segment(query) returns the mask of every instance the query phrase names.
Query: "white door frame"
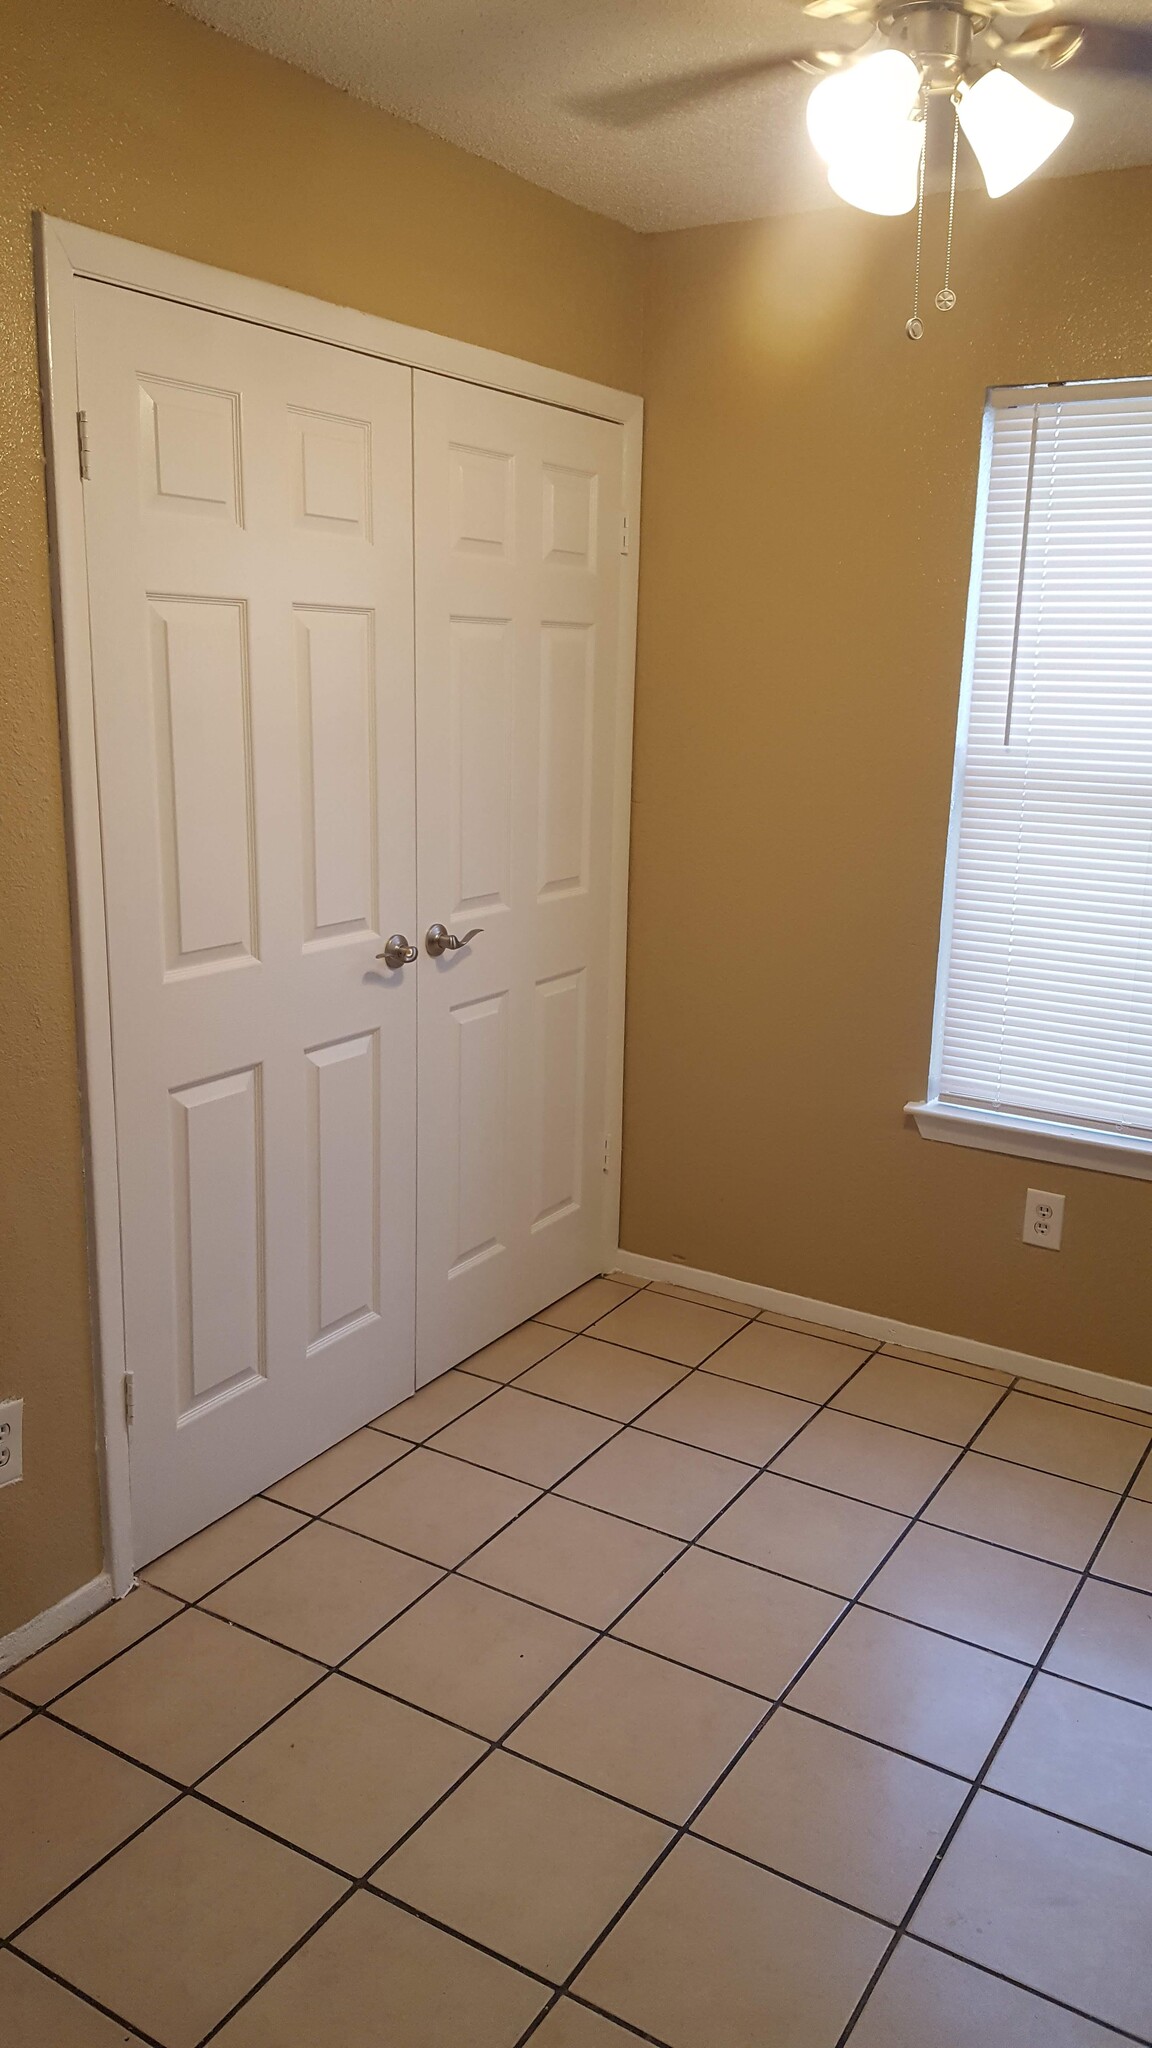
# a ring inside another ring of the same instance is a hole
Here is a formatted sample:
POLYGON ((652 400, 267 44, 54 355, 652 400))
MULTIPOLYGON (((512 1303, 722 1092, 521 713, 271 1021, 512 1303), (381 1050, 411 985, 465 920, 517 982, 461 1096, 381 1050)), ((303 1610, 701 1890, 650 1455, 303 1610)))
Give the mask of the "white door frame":
POLYGON ((83 1107, 93 1337, 101 1451, 106 1566, 117 1598, 132 1587, 134 1576, 124 1375, 126 1369, 111 1024, 88 606, 88 578, 77 414, 76 280, 103 281, 608 420, 622 426, 627 555, 622 565, 611 860, 610 1015, 606 1101, 609 1106, 601 1235, 603 1265, 613 1264, 618 1237, 628 863, 643 399, 481 347, 425 332, 43 215, 36 215, 37 298, 50 525, 56 658, 60 704, 83 1107))

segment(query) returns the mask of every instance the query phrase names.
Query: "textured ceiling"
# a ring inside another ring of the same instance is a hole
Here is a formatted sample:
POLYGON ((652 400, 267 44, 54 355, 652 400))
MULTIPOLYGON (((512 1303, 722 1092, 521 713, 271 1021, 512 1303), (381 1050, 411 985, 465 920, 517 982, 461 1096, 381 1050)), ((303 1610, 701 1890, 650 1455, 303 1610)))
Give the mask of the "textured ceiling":
MULTIPOLYGON (((730 92, 703 106, 666 115, 642 129, 626 130, 594 120, 576 104, 583 96, 709 64, 838 40, 836 30, 809 21, 790 0, 173 0, 183 10, 230 36, 267 51, 591 209, 643 230, 660 230, 804 209, 830 197, 804 133, 803 108, 811 82, 793 70, 730 92)), ((1048 96, 1076 112, 1076 126, 1051 163, 1052 175, 1152 161, 1152 84, 1087 76, 1072 64, 1043 83, 1048 96)), ((1080 0, 1076 13, 1137 22, 1152 22, 1152 0, 1080 0)))

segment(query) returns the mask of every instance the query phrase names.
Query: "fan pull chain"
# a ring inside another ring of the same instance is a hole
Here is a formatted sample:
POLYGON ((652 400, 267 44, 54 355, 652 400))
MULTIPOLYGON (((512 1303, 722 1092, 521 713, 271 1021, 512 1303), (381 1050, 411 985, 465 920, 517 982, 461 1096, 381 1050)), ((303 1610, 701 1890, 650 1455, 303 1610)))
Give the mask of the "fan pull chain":
POLYGON ((942 312, 948 312, 956 306, 956 296, 950 287, 950 276, 956 191, 959 126, 957 103, 953 101, 953 134, 947 232, 943 287, 935 296, 935 306, 942 312))
MULTIPOLYGON (((910 340, 918 341, 923 337, 924 327, 919 313, 925 181, 926 141, 925 136, 925 147, 921 152, 919 161, 913 311, 906 324, 905 333, 910 340)), ((927 122, 927 98, 922 88, 921 95, 920 118, 927 122)))

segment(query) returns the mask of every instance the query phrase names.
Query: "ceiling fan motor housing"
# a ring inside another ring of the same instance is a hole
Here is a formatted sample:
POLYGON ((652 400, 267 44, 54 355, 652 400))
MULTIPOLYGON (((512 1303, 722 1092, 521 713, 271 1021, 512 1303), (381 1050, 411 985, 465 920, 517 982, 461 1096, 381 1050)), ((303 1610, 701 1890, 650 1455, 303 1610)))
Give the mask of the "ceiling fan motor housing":
POLYGON ((946 0, 911 0, 879 15, 877 24, 889 45, 908 54, 919 66, 925 88, 930 94, 953 95, 969 67, 973 37, 988 26, 990 14, 974 7, 946 4, 946 0))

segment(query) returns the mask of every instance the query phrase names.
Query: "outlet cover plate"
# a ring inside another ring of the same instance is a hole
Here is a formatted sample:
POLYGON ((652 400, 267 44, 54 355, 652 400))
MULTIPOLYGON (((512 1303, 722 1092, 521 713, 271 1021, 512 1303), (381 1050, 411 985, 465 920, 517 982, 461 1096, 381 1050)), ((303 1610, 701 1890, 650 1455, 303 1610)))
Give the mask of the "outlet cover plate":
POLYGON ((14 1483, 22 1479, 22 1439, 23 1401, 15 1399, 0 1402, 0 1487, 14 1483))
POLYGON ((1026 1196, 1023 1236, 1024 1242, 1055 1251, 1061 1247, 1065 1200, 1064 1195, 1048 1191, 1029 1189, 1026 1196))

